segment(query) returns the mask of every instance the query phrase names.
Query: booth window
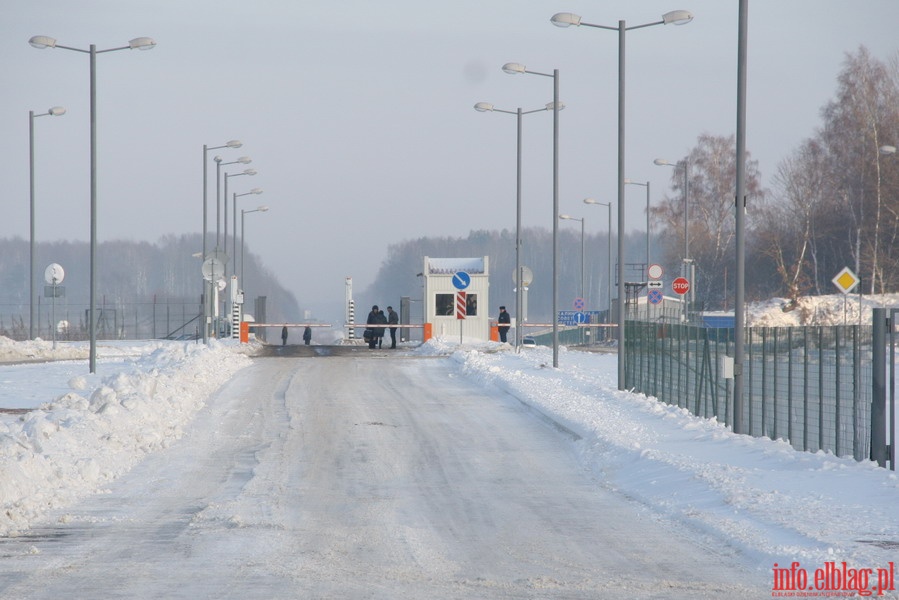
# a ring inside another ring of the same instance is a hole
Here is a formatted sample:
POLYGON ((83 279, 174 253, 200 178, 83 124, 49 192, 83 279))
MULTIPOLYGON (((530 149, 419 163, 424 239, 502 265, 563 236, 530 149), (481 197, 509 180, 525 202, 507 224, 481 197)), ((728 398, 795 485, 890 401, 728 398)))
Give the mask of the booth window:
MULTIPOLYGON (((435 316, 455 316, 455 298, 456 294, 451 293, 447 294, 436 294, 435 299, 435 316)), ((477 315, 477 294, 466 294, 466 315, 472 317, 477 315)))

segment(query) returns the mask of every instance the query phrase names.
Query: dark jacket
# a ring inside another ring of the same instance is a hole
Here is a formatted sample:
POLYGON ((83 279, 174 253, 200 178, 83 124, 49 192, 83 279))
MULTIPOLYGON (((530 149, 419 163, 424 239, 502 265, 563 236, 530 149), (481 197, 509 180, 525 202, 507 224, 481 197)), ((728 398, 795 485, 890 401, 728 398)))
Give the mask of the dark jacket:
POLYGON ((504 326, 508 328, 510 326, 511 320, 510 314, 506 311, 499 312, 498 323, 500 327, 504 326))
MULTIPOLYGON (((386 316, 383 311, 379 311, 375 318, 375 324, 387 324, 388 320, 386 316)), ((385 329, 382 327, 374 328, 374 332, 376 336, 383 337, 385 329)))
POLYGON ((399 323, 399 318, 397 312, 393 310, 388 310, 388 324, 393 325, 395 325, 399 323))

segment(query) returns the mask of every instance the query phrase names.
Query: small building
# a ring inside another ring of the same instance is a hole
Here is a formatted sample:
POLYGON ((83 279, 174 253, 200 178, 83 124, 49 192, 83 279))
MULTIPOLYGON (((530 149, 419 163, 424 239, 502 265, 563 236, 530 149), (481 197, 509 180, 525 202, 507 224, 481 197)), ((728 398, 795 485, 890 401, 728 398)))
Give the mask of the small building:
POLYGON ((476 258, 433 258, 425 256, 422 275, 424 279, 424 321, 431 324, 431 334, 436 337, 453 337, 488 341, 490 337, 489 262, 488 257, 476 258), (461 298, 459 292, 464 292, 465 319, 457 317, 457 300, 461 298), (459 289, 459 280, 468 280, 468 285, 463 289, 459 289))

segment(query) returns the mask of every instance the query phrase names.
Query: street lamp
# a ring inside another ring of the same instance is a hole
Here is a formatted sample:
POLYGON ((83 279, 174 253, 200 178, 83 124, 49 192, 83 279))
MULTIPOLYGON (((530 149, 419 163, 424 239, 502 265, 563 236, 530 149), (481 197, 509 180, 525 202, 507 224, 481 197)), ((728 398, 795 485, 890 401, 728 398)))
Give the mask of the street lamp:
POLYGON ((29 162, 30 184, 30 259, 29 278, 30 300, 29 339, 34 339, 35 288, 35 200, 34 135, 34 118, 44 116, 63 116, 67 110, 59 105, 51 108, 45 113, 35 114, 34 111, 29 111, 29 162))
POLYGON ((608 255, 607 276, 609 323, 611 320, 612 294, 611 289, 612 265, 611 224, 612 226, 611 216, 611 203, 600 202, 592 198, 587 198, 583 200, 584 204, 605 206, 607 208, 608 216, 608 255))
MULTIPOLYGON (((520 346, 522 314, 523 314, 521 289, 524 284, 523 279, 520 253, 521 245, 521 200, 522 158, 522 115, 547 111, 553 109, 555 103, 547 103, 544 108, 526 111, 522 111, 520 107, 515 111, 504 110, 495 108, 493 104, 483 102, 479 102, 474 105, 475 110, 482 112, 496 112, 517 115, 517 167, 516 190, 516 265, 515 269, 516 279, 516 318, 519 324, 516 330, 515 342, 516 352, 520 346)), ((560 110, 565 107, 562 103, 560 110)))
POLYGON ((244 262, 243 258, 244 254, 245 224, 245 215, 254 212, 265 212, 269 210, 269 207, 264 205, 251 210, 241 209, 241 238, 240 261, 240 278, 243 282, 244 272, 244 262))
MULTIPOLYGON (((254 176, 258 173, 255 169, 250 168, 238 173, 224 173, 224 224, 222 238, 223 238, 222 245, 222 250, 227 251, 227 205, 228 183, 229 177, 241 176, 245 175, 250 176, 254 176)), ((232 257, 233 260, 236 260, 236 257, 232 257)))
MULTIPOLYGON (((217 220, 216 225, 216 249, 218 251, 221 234, 220 226, 222 221, 221 209, 222 197, 220 192, 221 172, 221 167, 233 164, 248 164, 252 163, 252 159, 248 156, 244 156, 232 161, 222 163, 223 159, 219 156, 215 156, 214 160, 216 163, 216 207, 217 211, 216 216, 217 220)), ((227 222, 227 185, 225 191, 225 222, 227 222)), ((226 251, 226 244, 223 243, 221 247, 222 251, 226 251)), ((225 226, 225 238, 228 229, 225 226)))
POLYGON ((60 48, 89 54, 90 84, 90 184, 90 300, 89 323, 90 335, 89 368, 91 373, 96 373, 96 287, 97 213, 97 156, 96 133, 96 54, 128 49, 150 50, 156 45, 155 41, 148 37, 140 37, 130 40, 128 45, 104 50, 97 50, 95 45, 91 44, 87 50, 57 44, 56 39, 46 36, 34 36, 28 41, 32 46, 39 49, 52 48, 60 48))
POLYGON ((688 201, 689 179, 689 163, 687 158, 685 157, 682 162, 672 163, 664 159, 658 158, 653 161, 655 165, 662 166, 670 166, 677 170, 682 170, 684 174, 683 196, 684 200, 684 254, 682 271, 682 275, 690 281, 690 288, 689 292, 690 302, 689 304, 684 297, 684 323, 689 322, 689 316, 688 305, 695 300, 695 290, 696 286, 695 277, 695 273, 692 268, 692 262, 689 255, 689 206, 688 201))
POLYGON ((585 254, 584 250, 585 240, 585 218, 579 218, 564 214, 559 215, 559 219, 564 220, 568 220, 579 221, 581 224, 581 270, 580 293, 580 298, 586 300, 585 295, 585 254))
POLYGON ((747 68, 748 0, 738 0, 738 46, 736 136, 736 184, 735 207, 735 248, 736 270, 735 297, 734 368, 734 386, 733 405, 734 409, 733 432, 744 433, 743 416, 744 398, 743 394, 745 349, 744 308, 745 278, 745 226, 746 192, 745 178, 746 170, 746 104, 747 68))
POLYGON ((552 219, 553 229, 552 307, 553 337, 553 367, 558 368, 559 339, 558 334, 558 246, 559 182, 558 172, 559 158, 559 146, 558 142, 559 124, 558 114, 562 107, 559 98, 559 69, 554 69, 552 74, 533 71, 528 70, 524 65, 517 63, 506 63, 501 69, 508 74, 532 74, 553 78, 553 100, 552 104, 553 112, 553 215, 552 219))
POLYGON ((627 27, 625 20, 619 20, 617 28, 583 22, 580 16, 570 13, 558 13, 551 18, 551 22, 558 27, 581 26, 617 31, 619 40, 618 117, 618 247, 618 313, 617 317, 618 329, 617 335, 618 343, 618 389, 625 390, 625 382, 624 321, 625 298, 624 281, 624 250, 625 212, 624 208, 625 134, 625 31, 659 25, 673 24, 678 25, 689 23, 693 18, 692 14, 685 10, 675 10, 662 15, 662 20, 635 26, 627 27))
MULTIPOLYGON (((232 254, 235 258, 235 266, 236 268, 236 263, 237 249, 236 245, 237 233, 237 211, 236 206, 237 198, 248 195, 258 195, 263 193, 263 188, 253 188, 249 191, 241 194, 235 193, 232 194, 232 209, 233 213, 232 236, 232 254)), ((237 270, 235 267, 232 274, 237 274, 237 270)))
POLYGON ((650 182, 640 182, 629 179, 625 179, 624 182, 627 185, 636 185, 646 187, 646 274, 645 272, 648 281, 648 273, 651 262, 650 255, 650 182))
MULTIPOLYGON (((207 258, 207 204, 208 176, 207 172, 208 158, 207 154, 209 150, 228 148, 240 148, 243 144, 238 140, 231 140, 220 146, 209 147, 204 144, 203 149, 203 206, 202 237, 203 243, 201 261, 205 262, 207 258)), ((209 304, 211 296, 211 282, 207 283, 203 278, 203 309, 202 313, 203 323, 203 339, 204 343, 208 343, 208 324, 209 304)), ((218 173, 217 175, 217 205, 218 207, 218 173)))

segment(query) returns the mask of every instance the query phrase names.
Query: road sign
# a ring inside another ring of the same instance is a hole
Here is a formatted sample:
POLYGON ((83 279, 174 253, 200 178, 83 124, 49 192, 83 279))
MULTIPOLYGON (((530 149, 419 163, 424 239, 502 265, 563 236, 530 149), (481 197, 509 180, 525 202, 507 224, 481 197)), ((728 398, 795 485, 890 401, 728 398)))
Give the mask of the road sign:
POLYGON ((848 294, 857 286, 860 281, 859 279, 853 271, 847 267, 845 267, 831 280, 843 294, 848 294))
POLYGON ((586 305, 585 300, 579 297, 574 300, 573 304, 573 308, 578 311, 580 311, 584 309, 586 305))
POLYGON ((44 277, 47 284, 54 285, 62 283, 65 273, 63 267, 56 263, 52 263, 46 268, 44 277))
POLYGON ((456 300, 455 304, 456 308, 455 314, 457 319, 465 319, 467 315, 467 307, 466 292, 462 291, 458 291, 456 294, 456 300))
POLYGON ((648 293, 648 301, 652 304, 660 304, 663 300, 663 292, 659 289, 650 289, 648 293))
MULTIPOLYGON (((529 286, 533 280, 533 274, 531 269, 526 266, 522 266, 521 268, 522 286, 525 287, 529 286)), ((518 285, 518 279, 515 268, 513 269, 512 276, 512 280, 514 284, 518 285)))
POLYGON ((463 271, 459 271, 454 274, 452 280, 454 287, 459 290, 463 290, 470 286, 471 280, 471 276, 467 272, 463 271))
POLYGON ((689 291, 690 287, 689 280, 684 277, 677 277, 672 283, 672 290, 676 293, 680 295, 684 295, 689 291))
POLYGON ((600 311, 586 311, 560 310, 558 313, 558 321, 559 325, 574 326, 581 324, 594 323, 600 322, 600 311))
POLYGON ((651 280, 647 282, 647 288, 650 290, 658 289, 660 290, 662 289, 664 285, 663 281, 659 280, 651 280))
POLYGON ((663 274, 663 269, 661 265, 653 264, 649 266, 648 273, 649 279, 660 279, 663 274))

